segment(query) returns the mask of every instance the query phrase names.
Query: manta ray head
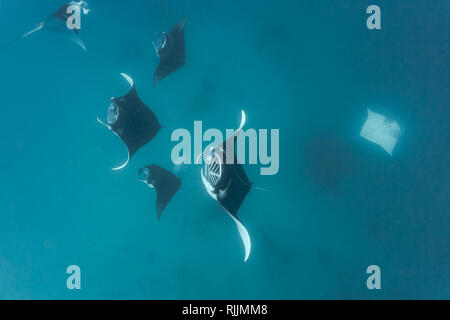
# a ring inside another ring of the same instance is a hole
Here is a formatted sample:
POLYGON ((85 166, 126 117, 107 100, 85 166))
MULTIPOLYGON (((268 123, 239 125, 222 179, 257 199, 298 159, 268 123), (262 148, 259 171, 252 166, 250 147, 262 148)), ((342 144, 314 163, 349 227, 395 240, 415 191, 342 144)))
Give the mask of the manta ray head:
POLYGON ((202 173, 209 184, 214 188, 220 180, 222 176, 222 163, 221 159, 218 155, 215 148, 212 147, 204 153, 204 164, 202 169, 202 173))
POLYGON ((120 113, 120 109, 118 105, 114 102, 110 104, 109 108, 108 106, 107 117, 107 123, 110 125, 114 125, 112 124, 116 123, 119 118, 120 113))
POLYGON ((167 41, 166 32, 159 32, 155 34, 155 40, 152 41, 154 48, 159 58, 159 52, 163 49, 165 48, 167 41))
POLYGON ((154 182, 151 176, 151 172, 149 168, 145 167, 142 168, 138 170, 138 180, 143 182, 147 184, 149 187, 154 188, 154 182))
POLYGON ((87 15, 91 10, 90 11, 89 4, 85 1, 79 1, 77 4, 80 8, 82 10, 83 14, 87 15))

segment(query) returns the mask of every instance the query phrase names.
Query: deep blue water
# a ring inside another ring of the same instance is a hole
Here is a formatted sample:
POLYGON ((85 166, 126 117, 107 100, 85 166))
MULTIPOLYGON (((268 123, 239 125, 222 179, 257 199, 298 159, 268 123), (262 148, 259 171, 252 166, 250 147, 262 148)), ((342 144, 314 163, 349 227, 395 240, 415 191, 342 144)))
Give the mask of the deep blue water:
MULTIPOLYGON (((1 65, 0 188, 0 299, 71 299, 387 299, 450 299, 449 173, 449 113, 450 3, 446 1, 363 1, 147 0, 110 1, 90 0, 91 13, 83 19, 81 33, 87 52, 52 33, 41 32, 3 47, 0 52, 1 65), (193 120, 202 120, 204 128, 236 128, 242 107, 247 112, 249 128, 280 128, 280 170, 276 176, 260 176, 258 166, 244 165, 251 182, 270 191, 251 190, 238 213, 251 235, 253 247, 249 260, 244 264, 242 246, 233 222, 204 190, 197 165, 172 165, 170 134, 175 127, 193 130, 193 120), (128 167, 116 173, 110 170, 127 157, 123 143, 95 121, 97 116, 105 117, 110 97, 123 95, 128 89, 119 72, 133 76, 140 98, 153 110, 165 128, 134 156, 128 167), (158 61, 151 43, 154 33, 169 29, 184 16, 188 17, 186 28, 186 65, 153 88, 153 73, 158 61), (183 184, 158 223, 155 210, 155 192, 136 180, 139 167, 153 163, 166 167, 182 178, 183 184), (394 119, 405 129, 392 158, 376 145, 357 137, 366 116, 367 106, 394 119), (73 264, 81 267, 83 289, 71 291, 66 288, 66 267, 73 264), (373 3, 382 7, 382 30, 366 29, 366 8, 373 3), (366 286, 366 267, 372 264, 381 266, 382 290, 369 291, 366 286)), ((64 3, 58 0, 0 0, 0 43, 8 43, 35 26, 64 3)))

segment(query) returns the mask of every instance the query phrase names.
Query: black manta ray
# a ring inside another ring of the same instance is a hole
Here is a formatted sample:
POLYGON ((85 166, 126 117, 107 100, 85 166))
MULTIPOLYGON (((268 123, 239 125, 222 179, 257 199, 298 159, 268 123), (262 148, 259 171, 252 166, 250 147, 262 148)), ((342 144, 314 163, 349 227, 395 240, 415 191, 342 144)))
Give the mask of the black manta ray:
POLYGON ((185 44, 184 31, 187 18, 184 18, 175 25, 169 33, 164 32, 156 33, 159 38, 155 41, 152 42, 160 61, 154 73, 154 87, 166 76, 180 68, 185 64, 185 44))
POLYGON ((139 169, 138 174, 139 180, 145 183, 150 187, 156 189, 157 195, 157 201, 156 205, 157 213, 158 221, 164 209, 168 203, 181 186, 181 179, 177 177, 169 171, 163 168, 153 164, 139 169))
POLYGON ((217 200, 234 221, 244 245, 245 251, 245 256, 244 261, 247 261, 251 250, 251 241, 248 232, 237 216, 237 212, 242 204, 246 196, 249 192, 252 186, 242 166, 238 163, 236 155, 226 155, 227 143, 233 143, 233 148, 235 145, 236 138, 242 130, 246 120, 244 111, 242 111, 242 117, 240 126, 233 136, 223 143, 216 147, 212 147, 201 155, 205 160, 201 173, 202 181, 208 193, 213 199, 217 200), (233 161, 227 161, 227 157, 233 157, 233 161))
POLYGON ((128 163, 130 159, 140 148, 153 139, 161 127, 155 115, 140 99, 137 94, 132 78, 125 74, 120 73, 128 82, 132 89, 124 96, 117 98, 111 98, 112 102, 108 109, 107 119, 107 123, 103 122, 97 117, 98 122, 102 124, 117 135, 126 144, 128 151, 128 157, 126 162, 120 166, 112 170, 119 170, 125 167, 128 163))
POLYGON ((69 32, 70 39, 78 45, 85 51, 87 50, 84 44, 79 36, 79 29, 68 30, 67 25, 67 21, 71 15, 68 12, 68 8, 72 6, 77 6, 82 14, 88 14, 90 10, 86 1, 81 1, 77 2, 73 1, 62 6, 49 17, 45 21, 38 23, 38 26, 34 29, 24 34, 21 38, 24 38, 32 34, 45 28, 49 30, 56 31, 69 32))

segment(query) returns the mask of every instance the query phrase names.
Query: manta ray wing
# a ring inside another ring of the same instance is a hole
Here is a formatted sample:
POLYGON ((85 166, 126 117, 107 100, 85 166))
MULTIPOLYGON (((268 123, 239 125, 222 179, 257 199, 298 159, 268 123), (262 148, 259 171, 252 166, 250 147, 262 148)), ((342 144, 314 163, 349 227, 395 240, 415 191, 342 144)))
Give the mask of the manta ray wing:
POLYGON ((175 194, 179 189, 181 185, 181 180, 169 171, 159 166, 152 164, 153 165, 146 166, 140 169, 138 173, 141 180, 150 186, 155 188, 157 193, 157 200, 156 202, 157 216, 159 220, 163 211, 169 202, 175 194))
POLYGON ((388 154, 392 156, 392 153, 397 143, 401 130, 397 122, 393 121, 389 121, 386 117, 380 114, 374 112, 368 109, 368 116, 366 121, 361 129, 360 136, 382 147, 388 154))

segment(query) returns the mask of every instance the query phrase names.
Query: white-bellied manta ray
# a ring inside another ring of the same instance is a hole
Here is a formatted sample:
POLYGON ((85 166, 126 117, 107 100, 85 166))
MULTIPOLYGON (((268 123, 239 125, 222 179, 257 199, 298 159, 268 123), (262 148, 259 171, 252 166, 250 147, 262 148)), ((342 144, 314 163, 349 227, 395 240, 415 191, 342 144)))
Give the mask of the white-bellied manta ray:
POLYGON ((133 79, 122 72, 121 74, 127 81, 132 89, 124 96, 117 98, 111 98, 111 103, 108 109, 106 123, 97 117, 97 121, 117 135, 126 145, 128 152, 128 157, 124 164, 112 169, 119 170, 125 167, 133 155, 143 146, 153 139, 161 128, 161 126, 152 110, 141 101, 137 94, 133 79))
POLYGON ((360 136, 382 147, 388 154, 392 156, 392 153, 397 143, 398 139, 401 135, 402 131, 398 123, 386 117, 367 108, 368 116, 366 121, 361 129, 360 136))
POLYGON ((86 47, 83 42, 79 36, 79 30, 77 29, 69 30, 67 26, 67 19, 71 16, 67 11, 70 6, 78 6, 81 13, 87 15, 90 11, 89 7, 86 1, 72 1, 67 3, 62 6, 49 17, 42 22, 38 23, 37 27, 22 35, 22 38, 28 37, 30 35, 45 28, 45 29, 53 31, 60 31, 67 32, 71 40, 78 45, 85 51, 87 51, 86 47))
POLYGON ((241 122, 239 128, 234 135, 216 147, 212 147, 198 157, 203 157, 205 161, 201 170, 201 178, 206 190, 211 197, 218 201, 235 223, 244 246, 245 252, 244 262, 248 260, 251 250, 251 240, 248 232, 237 216, 237 212, 251 188, 252 184, 249 180, 243 168, 238 162, 235 152, 231 155, 226 155, 227 143, 233 143, 233 148, 235 148, 236 138, 242 130, 246 121, 245 111, 241 111, 241 122), (231 161, 227 161, 227 157, 233 157, 231 161))
POLYGON ((169 171, 159 166, 154 164, 146 166, 139 169, 138 174, 138 179, 143 182, 147 184, 150 188, 155 188, 157 195, 156 207, 158 220, 159 220, 163 211, 171 199, 181 186, 181 179, 177 177, 169 171))

